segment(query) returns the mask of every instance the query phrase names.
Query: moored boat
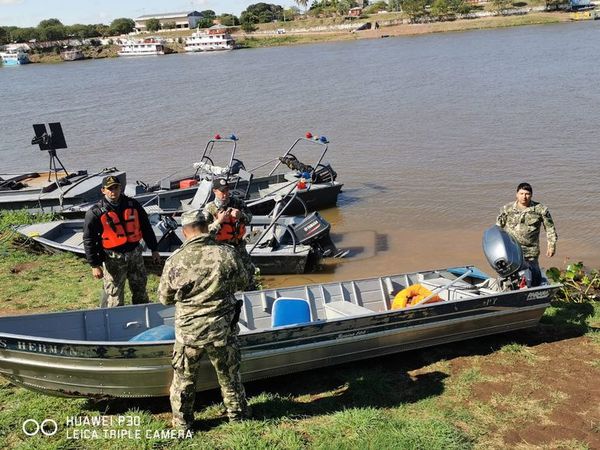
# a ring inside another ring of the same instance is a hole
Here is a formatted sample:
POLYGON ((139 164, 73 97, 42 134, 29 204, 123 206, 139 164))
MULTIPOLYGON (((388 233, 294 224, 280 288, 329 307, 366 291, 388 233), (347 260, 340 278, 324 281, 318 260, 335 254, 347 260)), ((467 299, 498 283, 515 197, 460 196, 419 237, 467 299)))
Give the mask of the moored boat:
POLYGON ((165 55, 165 49, 162 41, 155 38, 147 38, 142 40, 133 40, 129 39, 120 43, 120 50, 118 53, 119 56, 142 56, 165 55))
POLYGON ((27 64, 30 62, 27 54, 19 49, 15 51, 0 52, 0 65, 13 66, 27 64))
POLYGON ((201 207, 212 199, 210 183, 214 177, 224 176, 230 179, 230 188, 243 198, 254 215, 268 215, 280 200, 295 198, 286 208, 285 215, 303 215, 308 211, 315 211, 335 206, 343 184, 337 181, 337 174, 328 163, 324 163, 324 158, 328 150, 329 141, 324 137, 314 137, 308 132, 306 137, 297 138, 283 155, 255 168, 247 170, 242 162, 236 156, 237 137, 210 139, 199 161, 194 164, 196 172, 183 178, 163 179, 158 187, 148 189, 149 192, 139 194, 144 203, 157 206, 158 210, 167 213, 175 213, 192 206, 201 207), (215 157, 219 155, 213 148, 217 144, 233 144, 231 152, 222 166, 216 166, 215 157), (310 165, 300 162, 295 155, 309 147, 320 149, 316 160, 310 165), (258 170, 275 162, 271 170, 265 175, 258 175, 258 170), (302 174, 307 178, 302 183, 302 174), (151 195, 154 188, 154 200, 151 195), (281 171, 282 167, 288 170, 281 171))
POLYGON ((49 131, 44 124, 34 124, 34 128, 36 135, 32 141, 32 145, 39 145, 41 151, 47 151, 50 158, 49 169, 41 171, 34 171, 14 173, 0 173, 0 209, 15 210, 26 209, 32 212, 59 212, 66 208, 82 204, 87 204, 97 201, 102 197, 101 186, 103 178, 108 175, 117 176, 123 185, 126 181, 126 174, 114 168, 105 168, 93 173, 86 170, 68 171, 57 156, 57 150, 68 148, 59 122, 49 124, 49 131))
POLYGON ((62 51, 61 51, 60 55, 62 60, 65 61, 73 61, 80 60, 84 59, 84 55, 82 51, 78 49, 66 49, 62 51))
MULTIPOLYGON (((243 381, 248 381, 419 348, 535 326, 560 285, 550 285, 506 291, 495 290, 472 266, 460 267, 355 280, 241 293, 236 296, 244 302, 240 319, 243 381), (392 309, 393 300, 405 287, 420 283, 433 291, 441 300, 400 309, 392 309), (304 310, 296 317, 284 313, 287 300, 301 303, 304 310)), ((172 327, 175 309, 155 303, 112 308, 17 316, 0 318, 0 374, 15 384, 48 394, 82 397, 147 397, 168 395, 172 374, 171 359, 173 343, 172 327), (144 341, 149 329, 156 340, 144 341)), ((197 390, 207 390, 218 386, 211 363, 204 358, 199 371, 197 390)))
POLYGON ((189 37, 185 39, 185 44, 184 48, 186 52, 201 52, 214 51, 231 50, 235 48, 235 42, 229 33, 227 28, 219 25, 215 25, 205 30, 201 30, 199 29, 189 37))
POLYGON ((60 212, 65 208, 97 201, 102 197, 101 189, 102 179, 109 174, 118 177, 124 184, 126 180, 126 174, 114 168, 106 168, 94 173, 83 170, 71 172, 61 171, 57 172, 39 171, 34 171, 26 173, 12 173, 6 174, 0 173, 0 210, 15 210, 26 209, 32 212, 60 212))
MULTIPOLYGON (((317 262, 323 257, 342 257, 344 253, 337 250, 330 237, 330 225, 315 212, 307 217, 281 217, 275 220, 264 216, 254 216, 251 225, 246 227, 247 249, 253 262, 260 270, 262 274, 301 274, 315 268, 317 262)), ((18 233, 37 242, 49 250, 55 252, 69 252, 81 256, 85 255, 83 243, 83 220, 62 220, 21 226, 16 229, 18 233)), ((181 228, 175 220, 170 218, 164 218, 159 221, 153 219, 153 229, 157 237, 159 253, 164 260, 181 246, 184 240, 181 228)), ((151 252, 144 246, 143 255, 147 261, 151 262, 151 252)))

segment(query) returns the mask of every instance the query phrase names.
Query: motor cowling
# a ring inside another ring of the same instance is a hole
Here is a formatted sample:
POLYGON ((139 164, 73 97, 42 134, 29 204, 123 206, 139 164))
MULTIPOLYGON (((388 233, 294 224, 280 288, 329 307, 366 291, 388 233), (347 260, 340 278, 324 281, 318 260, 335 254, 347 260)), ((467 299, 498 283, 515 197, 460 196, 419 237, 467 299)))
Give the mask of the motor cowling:
POLYGON ((501 284, 508 289, 516 289, 531 286, 532 277, 529 269, 525 267, 522 249, 519 243, 508 233, 498 226, 494 225, 484 231, 482 243, 484 253, 488 262, 491 266, 501 277, 501 284))
POLYGON ((482 244, 484 253, 489 263, 500 276, 507 277, 518 271, 523 264, 523 254, 520 246, 513 237, 497 225, 494 225, 484 231, 482 244))
POLYGON ((344 256, 345 252, 338 251, 330 236, 330 231, 331 225, 315 211, 309 215, 300 223, 293 227, 297 242, 301 244, 309 245, 318 247, 323 257, 337 257, 344 256))

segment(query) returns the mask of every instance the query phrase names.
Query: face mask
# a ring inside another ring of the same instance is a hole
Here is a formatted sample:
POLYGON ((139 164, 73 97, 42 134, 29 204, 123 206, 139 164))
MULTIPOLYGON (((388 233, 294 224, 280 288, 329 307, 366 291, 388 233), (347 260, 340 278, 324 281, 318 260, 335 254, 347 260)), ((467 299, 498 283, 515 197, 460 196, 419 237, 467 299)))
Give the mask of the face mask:
POLYGON ((227 205, 228 201, 228 198, 226 201, 220 200, 222 199, 215 198, 214 203, 215 201, 215 205, 219 208, 221 208, 227 205))

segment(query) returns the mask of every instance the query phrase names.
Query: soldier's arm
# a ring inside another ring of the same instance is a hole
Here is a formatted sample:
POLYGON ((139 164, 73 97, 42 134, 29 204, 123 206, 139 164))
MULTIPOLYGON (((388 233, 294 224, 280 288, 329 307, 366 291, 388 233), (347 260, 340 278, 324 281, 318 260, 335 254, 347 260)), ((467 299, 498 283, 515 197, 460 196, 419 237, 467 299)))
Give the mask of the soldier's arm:
POLYGON ((144 208, 136 201, 134 204, 134 206, 138 212, 142 234, 145 242, 148 248, 152 251, 156 251, 158 247, 157 239, 147 214, 144 208))
POLYGON ((240 211, 241 215, 240 220, 245 224, 250 224, 253 216, 252 213, 243 200, 239 199, 237 201, 238 205, 237 207, 240 211))
POLYGON ((496 221, 496 225, 502 228, 504 228, 506 225, 507 221, 507 217, 506 213, 504 209, 502 209, 497 217, 496 221))
POLYGON ((175 296, 177 291, 172 287, 171 283, 171 279, 173 275, 173 270, 169 260, 167 260, 162 273, 158 289, 158 296, 159 302, 165 305, 170 305, 175 303, 175 296))
POLYGON ((548 257, 554 254, 556 250, 556 244, 558 237, 555 226, 554 222, 548 209, 546 208, 542 214, 543 224, 546 231, 547 244, 548 248, 548 257))
POLYGON ((240 256, 238 254, 233 248, 227 246, 221 249, 220 260, 216 267, 219 272, 219 277, 222 282, 227 283, 230 289, 234 289, 232 293, 236 291, 245 289, 250 279, 247 271, 240 256))
POLYGON ((208 212, 213 216, 213 220, 208 226, 208 231, 213 237, 217 235, 222 225, 217 221, 217 213, 218 209, 214 203, 215 202, 211 202, 205 206, 204 210, 208 212))
POLYGON ((86 258, 91 267, 98 267, 102 265, 103 253, 101 240, 102 226, 99 218, 95 212, 95 207, 86 212, 83 233, 83 241, 86 258))

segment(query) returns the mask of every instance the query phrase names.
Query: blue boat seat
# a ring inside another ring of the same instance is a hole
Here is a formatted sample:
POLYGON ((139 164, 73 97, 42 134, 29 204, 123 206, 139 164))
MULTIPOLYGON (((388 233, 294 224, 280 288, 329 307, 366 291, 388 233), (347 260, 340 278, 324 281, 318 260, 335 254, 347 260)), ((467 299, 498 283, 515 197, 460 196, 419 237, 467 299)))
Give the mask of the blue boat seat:
POLYGON ((282 298, 280 297, 275 300, 272 307, 272 327, 277 327, 281 326, 306 324, 311 322, 311 317, 310 304, 306 299, 294 298, 282 298))
POLYGON ((175 332, 173 326, 165 325, 159 325, 161 326, 154 327, 144 331, 133 337, 129 339, 129 341, 140 342, 150 342, 154 341, 175 340, 175 332))
POLYGON ((460 276, 466 273, 467 270, 471 270, 472 272, 470 276, 472 278, 484 280, 490 279, 489 275, 486 274, 482 272, 478 269, 474 267, 469 268, 463 267, 454 267, 456 268, 451 268, 447 269, 448 271, 449 272, 455 275, 460 276))

